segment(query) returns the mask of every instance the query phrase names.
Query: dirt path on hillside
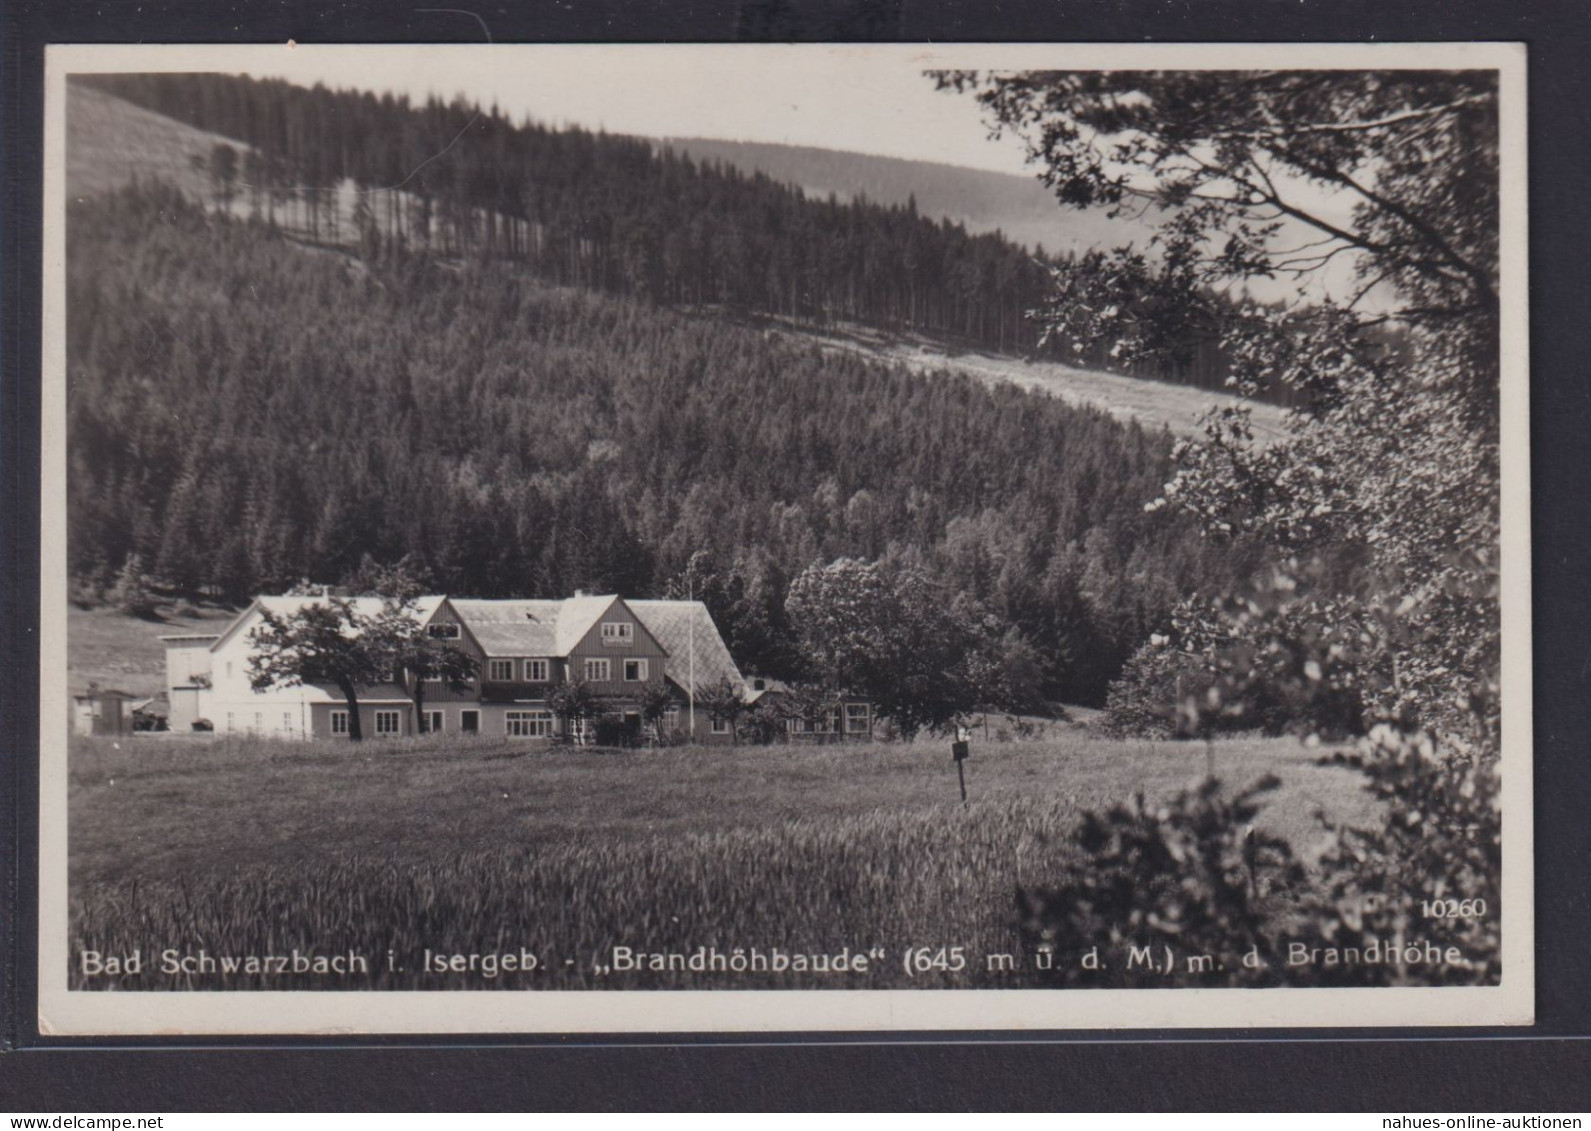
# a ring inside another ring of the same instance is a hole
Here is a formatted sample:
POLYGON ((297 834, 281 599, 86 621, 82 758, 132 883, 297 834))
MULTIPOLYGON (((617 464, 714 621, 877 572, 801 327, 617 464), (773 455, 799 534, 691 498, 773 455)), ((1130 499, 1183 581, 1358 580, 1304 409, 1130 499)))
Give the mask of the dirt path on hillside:
MULTIPOLYGON (((1002 382, 1052 395, 1072 404, 1097 408, 1125 421, 1134 420, 1151 432, 1164 427, 1177 437, 1201 437, 1200 418, 1211 406, 1235 404, 1239 398, 1216 391, 1077 368, 1050 361, 1034 361, 977 351, 949 352, 944 346, 921 339, 901 339, 859 326, 823 331, 779 323, 774 332, 826 348, 904 364, 919 372, 949 371, 961 373, 987 384, 1002 382)), ((1251 402, 1253 431, 1263 444, 1285 437, 1285 410, 1273 405, 1251 402)))

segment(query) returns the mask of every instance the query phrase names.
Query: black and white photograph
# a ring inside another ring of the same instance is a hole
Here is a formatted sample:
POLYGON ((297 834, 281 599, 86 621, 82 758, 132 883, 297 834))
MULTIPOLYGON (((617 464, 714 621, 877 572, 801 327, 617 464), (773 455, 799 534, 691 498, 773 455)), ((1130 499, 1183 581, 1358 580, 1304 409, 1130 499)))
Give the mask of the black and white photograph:
POLYGON ((291 45, 254 47, 50 47, 47 84, 39 1026, 56 1034, 953 1030, 1528 1024, 1534 1018, 1523 52, 1514 45, 291 45))

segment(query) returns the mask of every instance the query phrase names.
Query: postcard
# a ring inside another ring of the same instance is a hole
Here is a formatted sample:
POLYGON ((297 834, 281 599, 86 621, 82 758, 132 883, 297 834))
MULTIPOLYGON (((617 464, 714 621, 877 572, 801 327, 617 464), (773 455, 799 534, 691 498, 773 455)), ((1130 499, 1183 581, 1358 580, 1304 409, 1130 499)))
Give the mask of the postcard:
POLYGON ((46 56, 39 1031, 54 1035, 816 1033, 1528 1025, 1534 1016, 1524 51, 1522 45, 53 45, 46 56))

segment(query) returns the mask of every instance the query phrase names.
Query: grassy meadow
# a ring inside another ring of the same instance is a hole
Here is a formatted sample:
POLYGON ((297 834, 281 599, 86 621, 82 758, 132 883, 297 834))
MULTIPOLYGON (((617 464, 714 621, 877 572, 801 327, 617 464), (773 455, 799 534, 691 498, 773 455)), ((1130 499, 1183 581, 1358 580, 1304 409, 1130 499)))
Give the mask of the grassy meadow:
MULTIPOLYGON (((964 808, 946 744, 682 748, 627 751, 533 747, 497 739, 436 738, 307 744, 169 736, 73 740, 70 769, 73 984, 93 988, 632 988, 644 986, 863 987, 1019 984, 1020 974, 986 975, 982 955, 1017 951, 1014 894, 1019 885, 1041 884, 1068 852, 1077 816, 1143 790, 1151 799, 1170 796, 1205 772, 1201 745, 1121 743, 1074 730, 1040 742, 974 742, 964 808), (829 953, 882 948, 890 957, 865 974, 598 972, 615 945, 648 952, 741 947, 829 953), (290 953, 367 955, 368 976, 167 974, 151 968, 163 950, 237 956, 290 953), (541 968, 529 973, 421 971, 424 954, 520 953, 535 952, 541 968), (979 974, 904 974, 899 957, 906 947, 966 947, 979 974), (138 948, 146 965, 139 977, 85 976, 76 959, 83 949, 114 956, 138 948)), ((1357 775, 1322 765, 1292 740, 1233 740, 1216 746, 1216 774, 1236 786, 1270 772, 1283 779, 1260 821, 1308 860, 1321 838, 1315 810, 1355 823, 1372 816, 1357 775)))
POLYGON ((68 680, 72 691, 81 691, 91 683, 141 696, 155 695, 165 690, 165 646, 159 638, 163 635, 218 633, 237 615, 235 610, 210 606, 200 608, 175 604, 162 606, 152 618, 129 617, 112 608, 69 606, 67 621, 68 680))

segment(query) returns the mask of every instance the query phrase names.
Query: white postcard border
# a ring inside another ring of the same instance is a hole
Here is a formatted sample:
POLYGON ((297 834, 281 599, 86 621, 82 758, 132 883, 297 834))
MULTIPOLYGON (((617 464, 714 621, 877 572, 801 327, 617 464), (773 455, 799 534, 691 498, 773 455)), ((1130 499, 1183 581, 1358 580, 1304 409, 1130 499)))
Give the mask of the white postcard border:
POLYGON ((1505 43, 1382 44, 640 45, 51 45, 46 52, 40 574, 40 845, 38 951, 38 1021, 40 1034, 177 1036, 572 1033, 1023 1031, 1226 1028, 1530 1025, 1535 998, 1529 458, 1525 48, 1505 43), (68 989, 67 652, 65 281, 65 76, 82 72, 280 70, 297 58, 346 57, 351 82, 361 61, 378 52, 444 68, 478 65, 485 52, 561 52, 613 67, 635 52, 672 52, 684 61, 756 53, 758 66, 796 66, 830 53, 863 53, 885 63, 932 68, 1153 69, 1321 68, 1325 69, 1496 68, 1500 75, 1500 291, 1502 298, 1502 750, 1503 872, 1501 885, 1503 978, 1497 987, 1375 988, 930 990, 238 991, 75 991, 68 989))

